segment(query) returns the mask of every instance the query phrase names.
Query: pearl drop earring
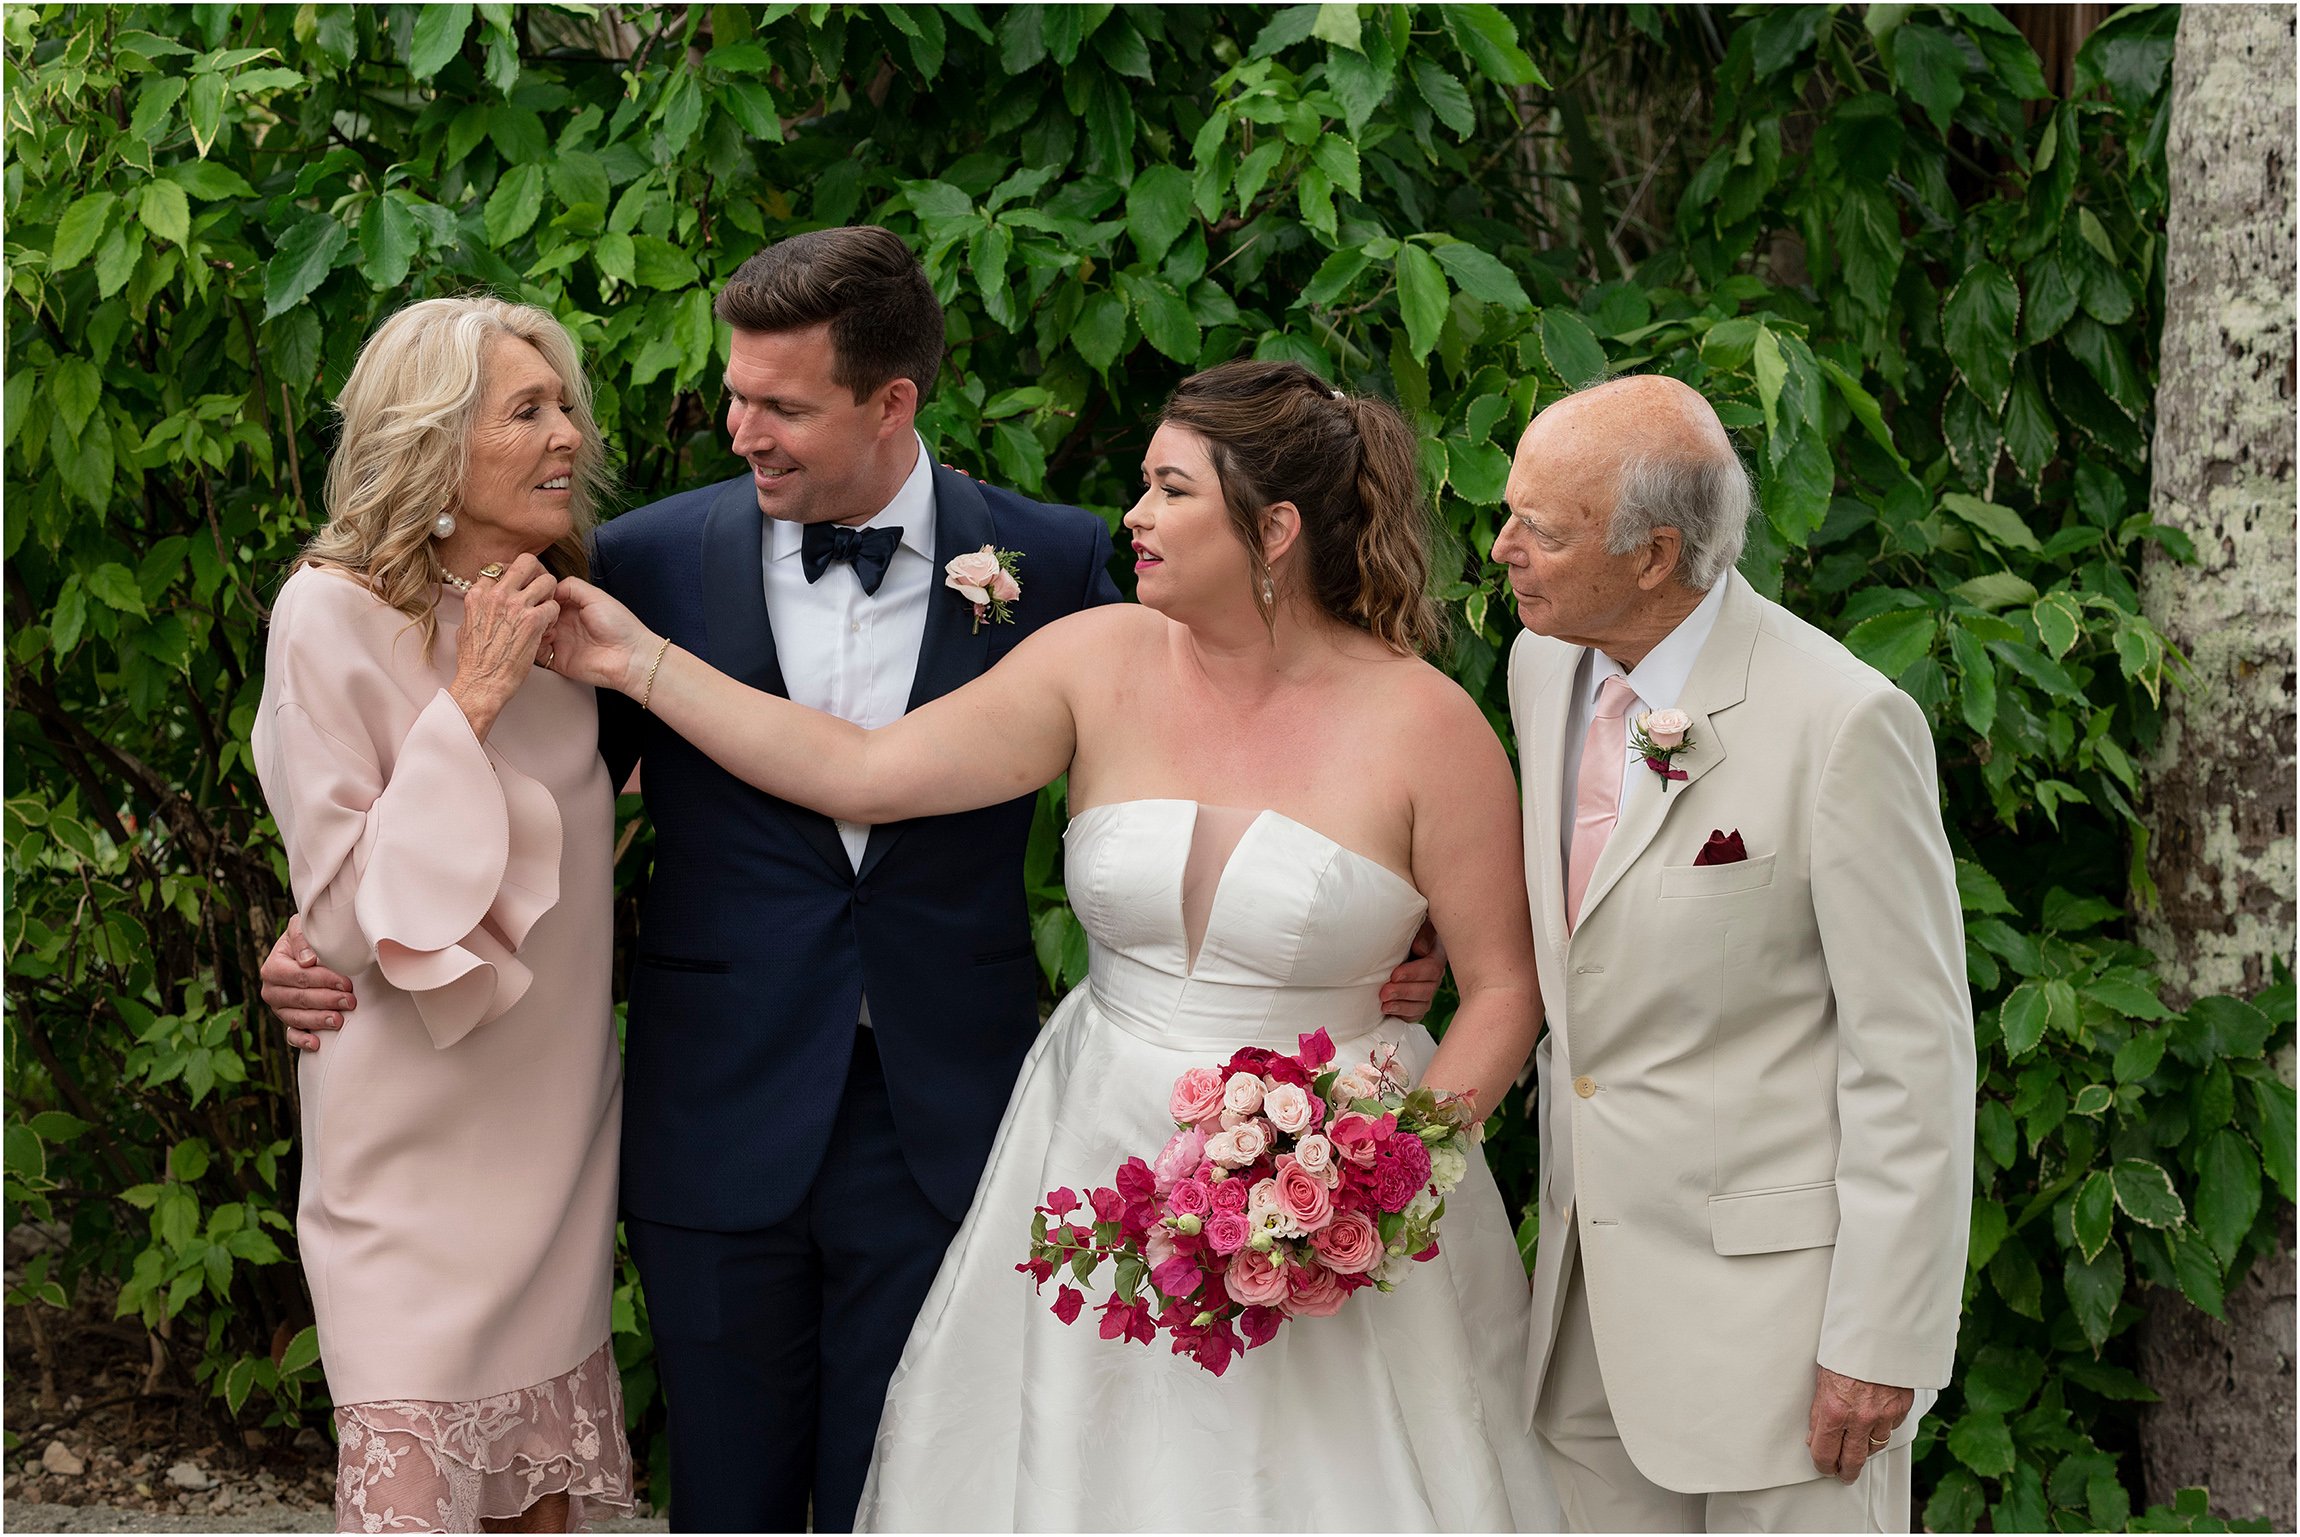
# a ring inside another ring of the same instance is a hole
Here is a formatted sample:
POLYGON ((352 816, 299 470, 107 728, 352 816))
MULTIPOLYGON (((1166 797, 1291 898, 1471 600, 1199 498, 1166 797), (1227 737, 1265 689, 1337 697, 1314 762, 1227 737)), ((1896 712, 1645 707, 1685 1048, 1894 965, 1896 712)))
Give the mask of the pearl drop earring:
POLYGON ((1265 607, 1274 603, 1274 588, 1270 578, 1265 576, 1262 583, 1262 597, 1265 607))
POLYGON ((452 512, 442 511, 435 517, 432 527, 434 539, 444 540, 453 536, 458 526, 452 512))

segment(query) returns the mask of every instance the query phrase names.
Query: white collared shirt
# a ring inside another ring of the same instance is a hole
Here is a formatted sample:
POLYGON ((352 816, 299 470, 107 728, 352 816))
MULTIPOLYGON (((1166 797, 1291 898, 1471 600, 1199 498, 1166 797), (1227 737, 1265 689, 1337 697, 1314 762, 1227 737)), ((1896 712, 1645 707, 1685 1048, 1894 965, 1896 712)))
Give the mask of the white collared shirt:
MULTIPOLYGON (((800 558, 804 528, 798 524, 768 518, 762 556, 765 603, 789 698, 796 702, 875 730, 904 714, 914 682, 934 581, 935 504, 931 457, 920 439, 915 464, 892 500, 862 527, 899 526, 902 537, 875 595, 865 594, 851 564, 833 563, 814 584, 807 581, 800 558)), ((859 871, 871 832, 868 824, 839 821, 836 825, 853 867, 859 871)))
MULTIPOLYGON (((1576 690, 1566 726, 1560 829, 1562 871, 1570 866, 1581 759, 1598 692, 1608 677, 1625 676, 1636 698, 1628 717, 1632 723, 1642 713, 1677 707, 1716 622, 1730 575, 1717 582, 1690 614, 1633 669, 1625 671, 1614 659, 1595 649, 1586 650, 1576 675, 1576 690)), ((1624 780, 1617 805, 1620 820, 1627 820, 1634 798, 1663 794, 1658 777, 1648 773, 1630 775, 1634 756, 1627 746, 1625 733, 1621 770, 1624 780)))

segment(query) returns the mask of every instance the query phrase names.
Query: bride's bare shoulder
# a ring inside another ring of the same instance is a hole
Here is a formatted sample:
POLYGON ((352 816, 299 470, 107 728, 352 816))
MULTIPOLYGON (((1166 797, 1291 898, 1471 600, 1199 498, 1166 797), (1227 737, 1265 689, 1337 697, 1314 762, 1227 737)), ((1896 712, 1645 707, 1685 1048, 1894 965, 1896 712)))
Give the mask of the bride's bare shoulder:
POLYGON ((1154 611, 1132 602, 1117 602, 1082 609, 1047 624, 1030 638, 1033 645, 1042 648, 1072 648, 1088 650, 1098 655, 1120 649, 1131 649, 1163 638, 1171 622, 1154 611))
POLYGON ((1492 727, 1479 705, 1454 679, 1423 658, 1393 655, 1375 666, 1382 681, 1381 695, 1384 710, 1427 744, 1482 748, 1488 744, 1499 747, 1492 727))

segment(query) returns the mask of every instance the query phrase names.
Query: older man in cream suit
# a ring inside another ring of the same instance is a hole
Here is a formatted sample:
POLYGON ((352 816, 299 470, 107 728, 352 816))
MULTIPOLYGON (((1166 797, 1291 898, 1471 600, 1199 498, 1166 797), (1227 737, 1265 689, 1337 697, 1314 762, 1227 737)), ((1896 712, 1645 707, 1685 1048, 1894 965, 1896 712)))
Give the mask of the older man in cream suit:
POLYGON ((1537 1056, 1542 1112, 1541 1236, 1534 1283, 1533 1422, 1575 1530, 1908 1530, 1910 1439, 1952 1367, 1967 1249, 1975 1062, 1957 890, 1940 814, 1933 744, 1920 708, 1832 639, 1761 597, 1734 571, 1750 506, 1747 479, 1717 418, 1698 392, 1667 378, 1636 376, 1577 393, 1540 413, 1518 447, 1497 544, 1527 628, 1510 659, 1510 689, 1524 772, 1526 854, 1548 1029, 1537 1056))

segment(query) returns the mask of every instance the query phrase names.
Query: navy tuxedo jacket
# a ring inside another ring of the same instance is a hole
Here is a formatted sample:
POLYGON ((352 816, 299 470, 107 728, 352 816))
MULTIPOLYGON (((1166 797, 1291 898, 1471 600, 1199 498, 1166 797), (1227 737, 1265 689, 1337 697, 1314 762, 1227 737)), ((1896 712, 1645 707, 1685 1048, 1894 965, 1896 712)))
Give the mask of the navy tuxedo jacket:
MULTIPOLYGON (((906 1163, 933 1203, 953 1220, 965 1214, 1020 1065, 1037 1032, 1037 971, 1027 918, 1022 867, 1036 798, 874 828, 858 873, 829 817, 767 795, 734 777, 620 694, 602 693, 601 743, 617 785, 644 759, 642 792, 656 842, 628 995, 621 1193, 625 1211, 646 1220, 716 1232, 764 1228, 795 1212, 813 1181, 830 1138, 866 992, 906 1163)), ((787 694, 762 591, 763 518, 748 474, 624 513, 598 530, 593 577, 660 634, 752 688, 787 694)), ((1121 597, 1106 571, 1112 544, 1100 519, 1077 508, 1037 503, 937 467, 935 566, 987 544, 1022 553, 1013 623, 974 625, 971 604, 936 583, 908 709, 969 682, 1042 624, 1121 597)))

